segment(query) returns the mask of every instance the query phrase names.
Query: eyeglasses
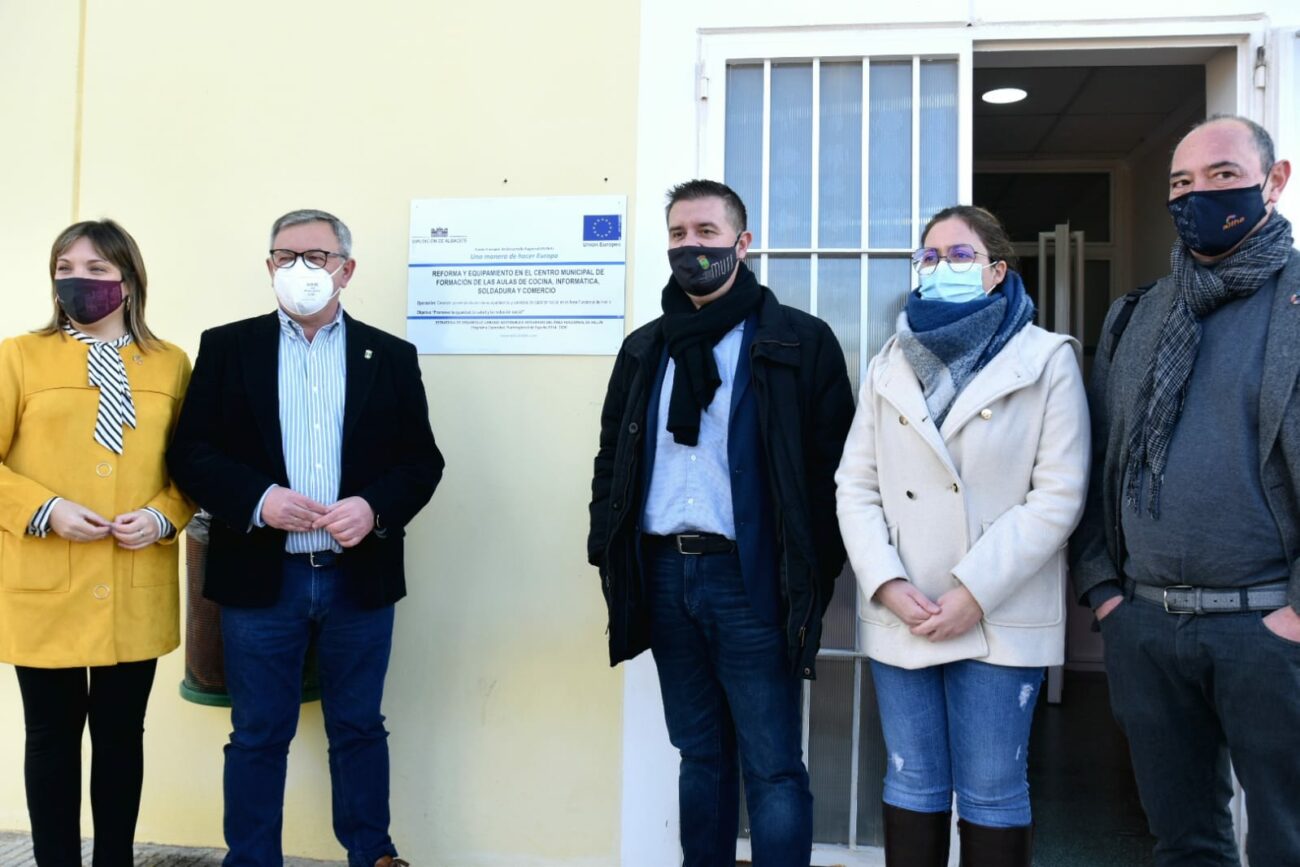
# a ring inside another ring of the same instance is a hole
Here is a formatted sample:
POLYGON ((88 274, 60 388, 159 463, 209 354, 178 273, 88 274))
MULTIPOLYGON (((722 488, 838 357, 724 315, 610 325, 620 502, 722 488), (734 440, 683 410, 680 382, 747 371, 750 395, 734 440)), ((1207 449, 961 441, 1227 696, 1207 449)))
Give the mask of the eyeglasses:
POLYGON ((940 255, 936 248, 924 247, 918 249, 911 254, 912 267, 921 275, 928 275, 934 272, 940 261, 947 261, 952 271, 956 273, 963 273, 970 270, 976 263, 977 257, 982 256, 992 261, 991 257, 986 253, 977 251, 969 244, 957 244, 949 247, 947 255, 940 255))
POLYGON ((331 257, 345 259, 344 254, 321 250, 308 250, 301 253, 286 249, 273 249, 269 251, 271 262, 279 269, 292 268, 300 257, 309 269, 324 269, 331 257))

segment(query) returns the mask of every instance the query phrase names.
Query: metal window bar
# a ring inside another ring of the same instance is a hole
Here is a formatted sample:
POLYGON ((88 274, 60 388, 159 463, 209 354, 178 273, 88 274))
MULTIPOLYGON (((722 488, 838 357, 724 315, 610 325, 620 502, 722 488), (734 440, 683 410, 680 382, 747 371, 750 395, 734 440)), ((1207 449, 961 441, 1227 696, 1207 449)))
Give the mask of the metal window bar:
MULTIPOLYGON (((810 313, 818 315, 818 263, 822 254, 859 258, 860 272, 859 332, 861 341, 858 380, 863 382, 874 348, 866 344, 869 331, 869 263, 872 257, 899 258, 908 256, 920 240, 920 213, 921 55, 911 55, 911 190, 910 213, 912 248, 871 247, 869 241, 870 118, 871 56, 860 57, 862 79, 860 245, 856 248, 820 249, 820 77, 821 58, 812 58, 811 234, 809 248, 757 246, 750 251, 759 255, 759 280, 767 284, 770 256, 809 256, 810 313)), ((858 833, 863 684, 866 655, 856 650, 823 647, 818 658, 853 660, 853 692, 848 849, 859 850, 858 833)), ((761 237, 764 244, 770 241, 771 99, 772 59, 763 60, 761 192, 761 237)), ((810 772, 811 682, 804 682, 802 696, 802 753, 810 772)), ((840 62, 850 58, 834 58, 840 62)))

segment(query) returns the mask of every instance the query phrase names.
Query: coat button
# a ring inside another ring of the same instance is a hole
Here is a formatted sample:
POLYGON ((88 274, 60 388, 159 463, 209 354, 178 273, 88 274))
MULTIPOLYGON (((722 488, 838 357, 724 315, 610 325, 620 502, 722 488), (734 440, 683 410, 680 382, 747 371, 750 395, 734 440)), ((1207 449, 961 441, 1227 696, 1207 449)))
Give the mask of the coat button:
POLYGON ((902 425, 907 425, 908 421, 905 416, 900 415, 899 419, 899 423, 902 425))
POLYGON ((952 487, 952 491, 955 493, 959 493, 959 486, 957 483, 953 483, 951 487, 952 487))
POLYGON ((812 670, 810 667, 806 667, 802 670, 804 675, 810 677, 812 674, 812 670))
POLYGON ((980 417, 985 420, 991 419, 993 414, 991 409, 986 408, 980 411, 980 417))
POLYGON ((107 599, 111 593, 111 589, 107 584, 96 584, 92 591, 92 594, 95 598, 100 600, 107 599))
POLYGON ((917 497, 913 491, 907 490, 906 493, 907 498, 913 500, 917 497))
POLYGON ((113 471, 112 465, 106 462, 101 462, 95 466, 95 471, 98 477, 105 478, 111 475, 113 471))
POLYGON ((621 509, 622 505, 621 501, 616 501, 612 503, 611 508, 616 511, 621 509))
POLYGON ((636 422, 631 422, 628 427, 629 433, 634 434, 638 433, 639 429, 639 424, 636 422))

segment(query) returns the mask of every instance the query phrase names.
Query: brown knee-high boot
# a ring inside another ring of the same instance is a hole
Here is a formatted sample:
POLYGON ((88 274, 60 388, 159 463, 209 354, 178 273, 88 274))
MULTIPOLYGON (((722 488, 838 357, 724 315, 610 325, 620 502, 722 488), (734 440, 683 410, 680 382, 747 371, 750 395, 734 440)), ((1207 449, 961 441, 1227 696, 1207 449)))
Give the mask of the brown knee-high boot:
POLYGON ((978 825, 959 818, 961 867, 1032 867, 1033 826, 998 828, 978 825))
POLYGON ((884 822, 885 856, 887 867, 946 867, 949 858, 951 825, 951 812, 935 813, 922 813, 884 804, 883 809, 884 822))

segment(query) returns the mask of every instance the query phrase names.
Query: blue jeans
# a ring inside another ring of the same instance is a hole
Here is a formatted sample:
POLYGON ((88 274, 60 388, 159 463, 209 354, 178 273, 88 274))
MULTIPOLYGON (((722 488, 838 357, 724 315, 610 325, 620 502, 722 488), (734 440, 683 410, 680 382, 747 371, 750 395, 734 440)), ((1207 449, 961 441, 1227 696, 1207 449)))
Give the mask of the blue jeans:
POLYGON ((360 609, 348 598, 340 570, 285 558, 281 596, 272 608, 221 608, 227 690, 232 698, 232 733, 225 749, 225 835, 229 849, 223 867, 282 867, 283 795, 289 746, 297 728, 305 654, 312 635, 317 637, 322 707, 329 748, 334 833, 347 852, 349 867, 372 867, 381 856, 397 854, 389 835, 389 766, 386 731, 380 708, 392 637, 394 608, 360 609))
POLYGON ((812 799, 801 747, 801 685, 788 662, 783 628, 757 619, 750 607, 736 554, 683 555, 662 544, 647 545, 646 560, 651 622, 651 646, 658 670, 670 741, 680 751, 679 806, 682 845, 686 867, 734 867, 739 807, 739 767, 743 768, 755 866, 792 867, 809 864, 812 833, 812 799))
POLYGON ((955 791, 958 815, 970 823, 995 828, 1022 827, 1032 823, 1027 778, 1028 743, 1035 704, 1045 669, 1001 666, 966 660, 909 671, 872 660, 871 664, 887 753, 883 800, 890 805, 917 812, 940 813, 951 810, 955 791))
POLYGON ((1228 757, 1245 792, 1249 819, 1246 848, 1253 867, 1297 867, 1300 863, 1300 678, 1300 646, 1269 631, 1260 612, 1201 615, 1170 615, 1159 606, 1136 598, 1122 603, 1101 621, 1112 709, 1128 740, 1140 798, 1156 841, 1155 864, 1183 867, 1237 867, 1239 862, 1228 805, 1232 793, 1228 757))

